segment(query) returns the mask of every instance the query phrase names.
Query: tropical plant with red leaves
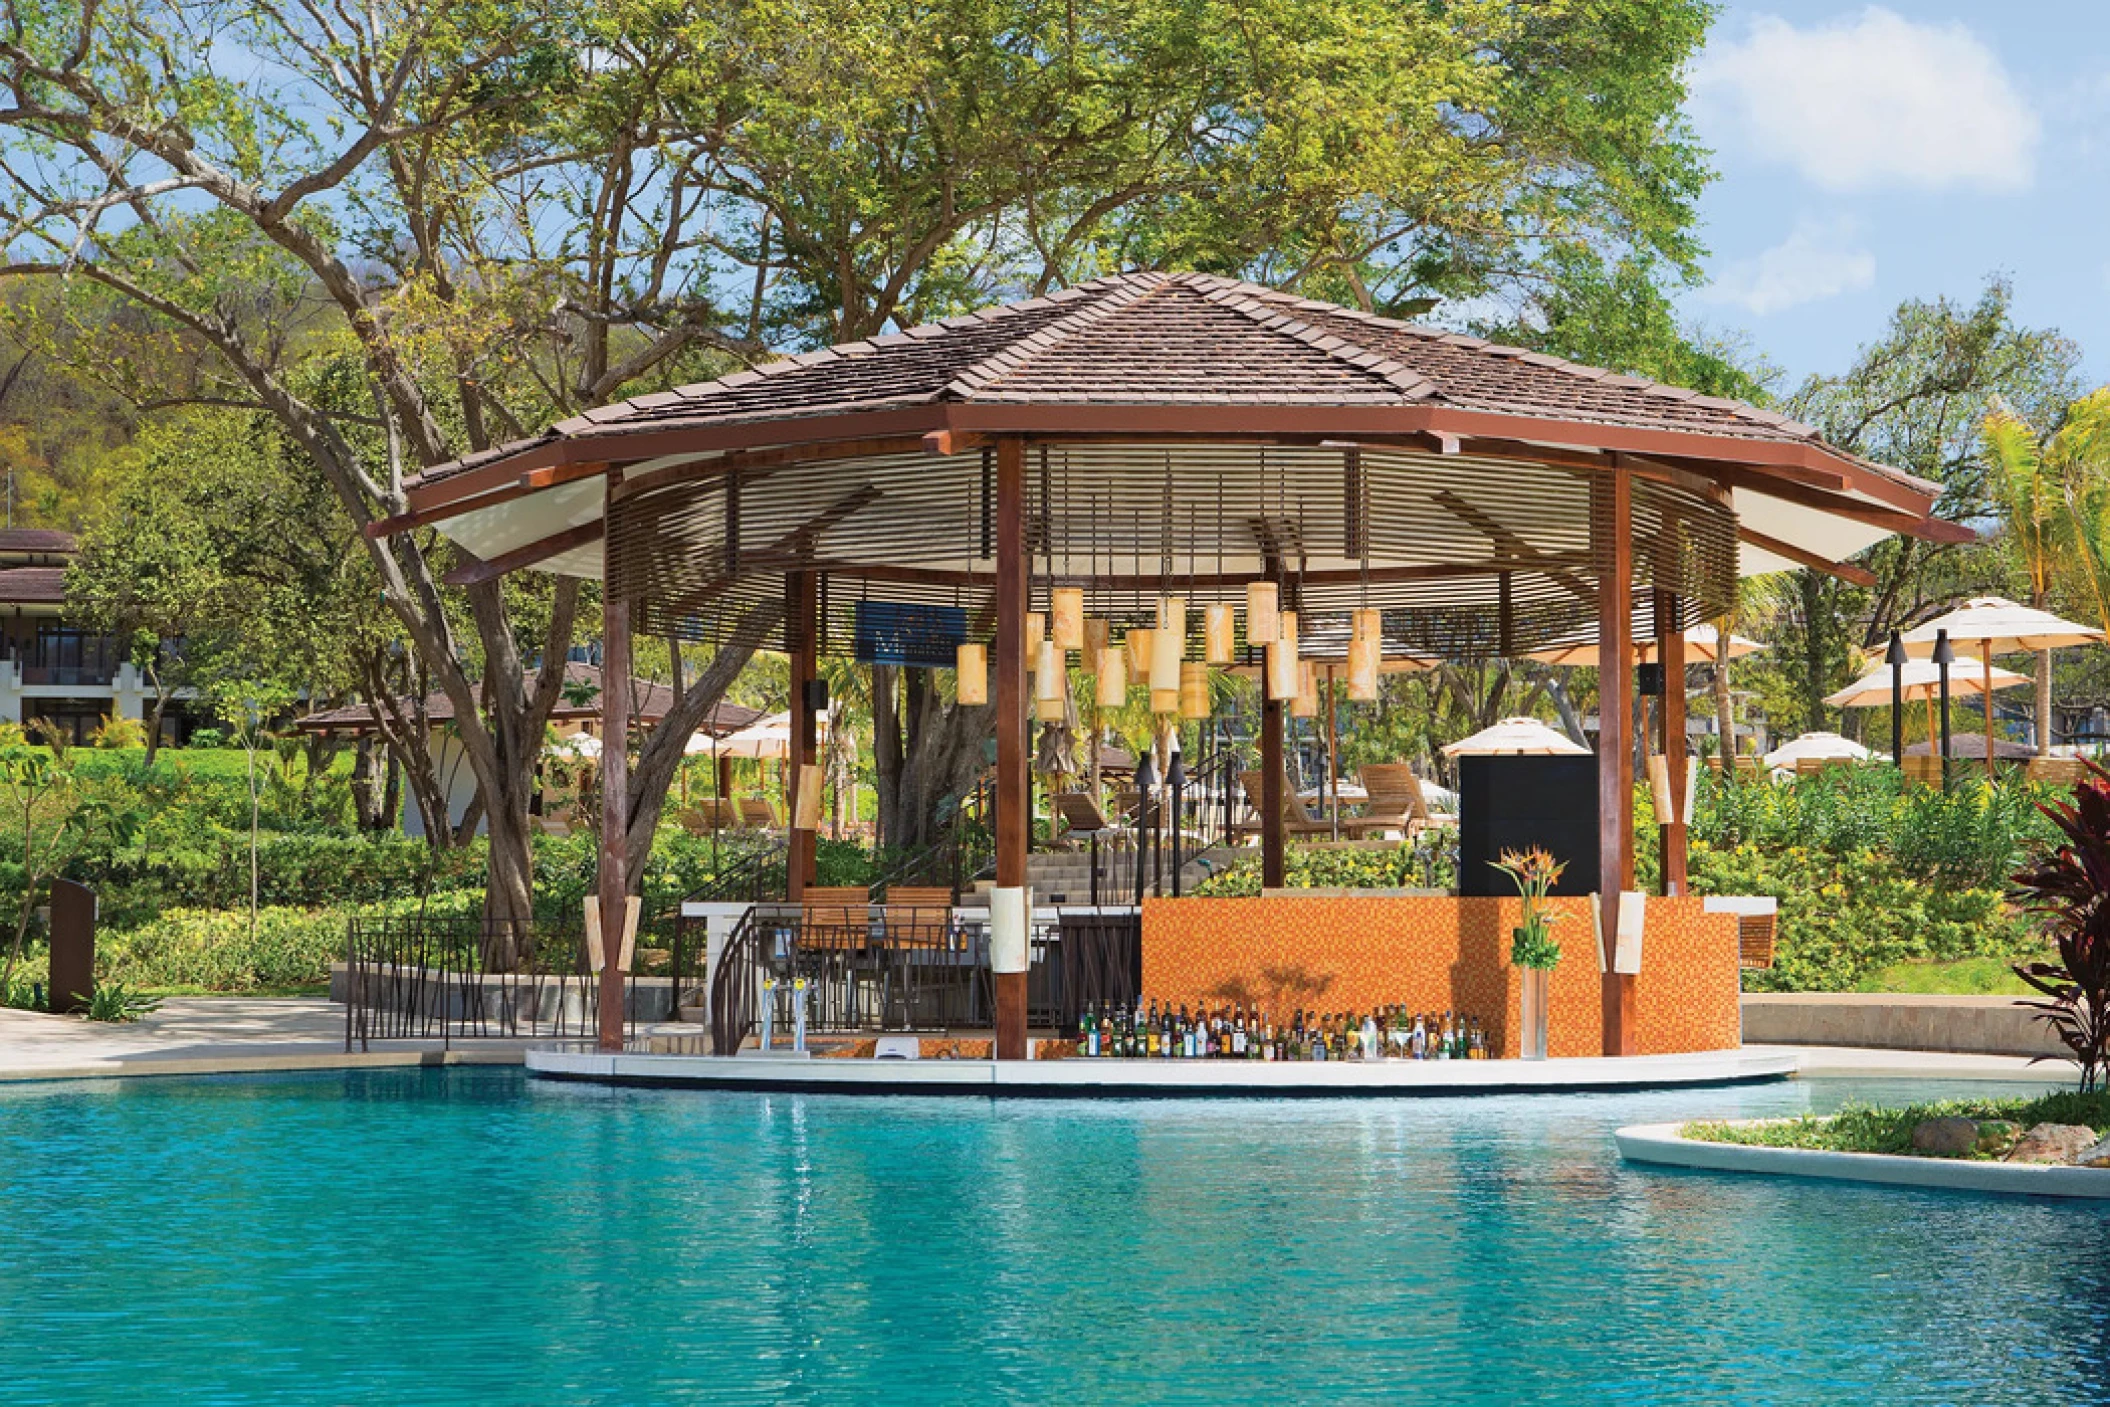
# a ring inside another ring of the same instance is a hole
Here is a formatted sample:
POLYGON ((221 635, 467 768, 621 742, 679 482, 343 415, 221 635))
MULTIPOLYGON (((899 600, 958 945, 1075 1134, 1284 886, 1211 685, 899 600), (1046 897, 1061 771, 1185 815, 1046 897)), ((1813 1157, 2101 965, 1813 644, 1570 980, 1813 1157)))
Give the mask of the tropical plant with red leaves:
POLYGON ((2079 1063, 2082 1092, 2096 1089, 2110 1063, 2110 772, 2090 761, 2088 775, 2075 785, 2071 799, 2041 806, 2066 840, 2011 877, 2014 899, 2043 917, 2046 932, 2056 944, 2059 960, 2014 964, 2015 975, 2046 999, 2019 1002, 2046 1023, 2079 1063))

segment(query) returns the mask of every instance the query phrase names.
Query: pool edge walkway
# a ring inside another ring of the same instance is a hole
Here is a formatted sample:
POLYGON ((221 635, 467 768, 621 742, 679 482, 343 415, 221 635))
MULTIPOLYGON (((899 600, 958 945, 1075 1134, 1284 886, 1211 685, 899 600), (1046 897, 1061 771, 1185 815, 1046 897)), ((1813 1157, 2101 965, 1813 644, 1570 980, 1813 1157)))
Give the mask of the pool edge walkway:
MULTIPOLYGON (((529 1041, 509 1039, 375 1042, 369 1052, 343 1050, 344 1008, 321 998, 192 998, 173 998, 140 1022, 116 1025, 0 1008, 0 1085, 25 1081, 522 1063, 529 1041)), ((2021 1057, 1842 1048, 1750 1045, 1743 1055, 1791 1058, 1800 1078, 1836 1078, 2053 1083, 2069 1078, 2071 1065, 2033 1064, 2021 1057)), ((1500 1071, 1523 1063, 1467 1062, 1459 1072, 1500 1071)), ((1068 1062, 1046 1062, 1042 1072, 1068 1062)), ((1170 1070, 1196 1068, 1177 1061, 1170 1070)), ((1152 1067, 1152 1080, 1168 1066, 1152 1067)))

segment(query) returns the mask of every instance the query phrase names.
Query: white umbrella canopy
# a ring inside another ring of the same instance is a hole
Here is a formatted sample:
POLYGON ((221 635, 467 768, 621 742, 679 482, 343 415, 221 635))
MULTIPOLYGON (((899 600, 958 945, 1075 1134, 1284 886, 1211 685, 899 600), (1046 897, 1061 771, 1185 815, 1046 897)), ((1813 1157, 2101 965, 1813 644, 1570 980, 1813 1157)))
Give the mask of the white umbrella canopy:
MULTIPOLYGON (((713 746, 707 741, 697 751, 720 757, 771 760, 780 760, 788 757, 791 747, 790 713, 786 711, 769 715, 720 739, 713 746)), ((817 735, 825 737, 829 726, 829 716, 824 713, 817 720, 817 735)))
POLYGON ((1819 731, 1806 733, 1764 755, 1763 762, 1768 769, 1792 768, 1796 762, 1806 760, 1843 760, 1866 761, 1873 756, 1870 750, 1836 733, 1819 731))
MULTIPOLYGON (((1529 653, 1526 657, 1538 662, 1562 666, 1596 667, 1598 663, 1598 647, 1594 637, 1529 653)), ((1685 632, 1685 656, 1688 663, 1712 663, 1717 659, 1719 634, 1715 625, 1703 623, 1685 632)), ((1729 657, 1733 660, 1769 648, 1765 644, 1733 633, 1730 637, 1729 657)), ((1656 640, 1648 639, 1636 641, 1637 658, 1642 662, 1653 662, 1658 656, 1656 640)))
MULTIPOLYGON (((1887 665, 1878 665, 1848 686, 1823 699, 1825 704, 1835 707, 1868 708, 1888 706, 1892 701, 1893 669, 1887 665)), ((1904 701, 1919 702, 1936 697, 1939 691, 1939 668, 1932 660, 1912 659, 1901 666, 1904 701)), ((1985 690, 1988 674, 1982 661, 1959 655, 1950 668, 1950 692, 1953 697, 1975 697, 1985 690)), ((2031 683, 2030 678, 1998 667, 1990 669, 1991 688, 1996 691, 2031 683)))
POLYGON ((1903 634, 1902 639, 1910 654, 1931 655, 1940 634, 1945 631, 1952 645, 1977 644, 1988 655, 2049 650, 2104 641, 2106 635, 2101 630, 2065 620, 2045 611, 1993 596, 1970 599, 1965 604, 1903 634))
POLYGON ((1480 755, 1588 755, 1589 750, 1577 744, 1563 734, 1536 719, 1526 718, 1507 718, 1441 749, 1446 756, 1480 755))
POLYGON ((558 737, 545 748, 548 753, 596 761, 602 754, 602 742, 598 737, 582 732, 558 737))

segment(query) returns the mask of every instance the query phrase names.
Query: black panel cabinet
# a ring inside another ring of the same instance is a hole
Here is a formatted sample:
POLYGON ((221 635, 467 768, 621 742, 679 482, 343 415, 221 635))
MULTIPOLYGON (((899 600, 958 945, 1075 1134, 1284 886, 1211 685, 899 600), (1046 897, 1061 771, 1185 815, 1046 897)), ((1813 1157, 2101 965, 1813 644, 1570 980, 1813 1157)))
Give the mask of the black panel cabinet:
POLYGON ((1459 758, 1460 894, 1466 896, 1512 896, 1516 891, 1511 879, 1490 864, 1508 850, 1542 847, 1568 866, 1553 891, 1556 895, 1587 895, 1597 888, 1599 857, 1597 758, 1593 756, 1500 755, 1459 758))

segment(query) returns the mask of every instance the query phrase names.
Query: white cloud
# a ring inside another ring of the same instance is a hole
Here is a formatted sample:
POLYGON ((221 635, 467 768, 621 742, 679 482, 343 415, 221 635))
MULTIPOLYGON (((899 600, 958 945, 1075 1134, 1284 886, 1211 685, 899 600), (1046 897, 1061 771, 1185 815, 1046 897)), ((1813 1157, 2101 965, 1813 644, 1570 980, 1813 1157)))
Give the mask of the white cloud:
POLYGON ((1804 217, 1784 240, 1753 258, 1730 262, 1700 295, 1703 301, 1737 306, 1754 315, 1760 316, 1872 286, 1875 277, 1876 257, 1856 241, 1857 228, 1850 220, 1820 221, 1804 217))
POLYGON ((1961 23, 1916 23, 1873 5, 1858 15, 1801 29, 1773 15, 1758 17, 1743 39, 1711 43, 1690 70, 1694 105, 1704 130, 1737 138, 1826 190, 1849 193, 1879 188, 2024 190, 2032 183, 2041 122, 1994 52, 1961 23))

